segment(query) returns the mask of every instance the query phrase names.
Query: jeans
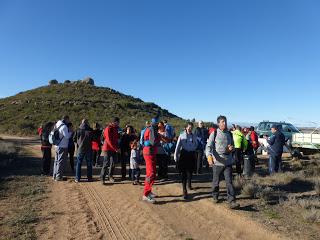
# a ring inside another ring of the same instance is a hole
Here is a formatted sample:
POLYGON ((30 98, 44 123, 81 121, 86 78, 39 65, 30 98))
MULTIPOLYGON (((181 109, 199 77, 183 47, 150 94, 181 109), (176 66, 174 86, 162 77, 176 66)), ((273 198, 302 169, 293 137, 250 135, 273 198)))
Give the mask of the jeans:
POLYGON ((67 160, 68 154, 68 148, 66 148, 56 147, 55 153, 55 157, 53 171, 53 178, 56 179, 62 179, 64 170, 65 164, 67 160))
POLYGON ((77 157, 76 170, 76 179, 79 181, 81 177, 81 168, 82 162, 84 158, 86 159, 87 167, 87 176, 88 180, 91 180, 92 178, 92 151, 88 151, 83 153, 78 153, 77 157))
POLYGON ((137 169, 131 169, 132 182, 133 181, 139 181, 140 175, 140 171, 141 173, 140 168, 135 168, 137 169))
POLYGON ((219 195, 219 189, 220 177, 223 173, 225 178, 227 190, 227 198, 228 202, 231 202, 235 200, 235 195, 234 188, 232 182, 232 166, 221 166, 213 165, 212 170, 213 168, 213 176, 212 187, 213 191, 212 196, 217 199, 219 195))
POLYGON ((111 151, 107 151, 105 157, 104 155, 103 165, 101 170, 100 179, 104 181, 106 177, 107 174, 108 176, 108 178, 113 177, 113 175, 115 167, 115 163, 117 162, 118 156, 117 152, 111 151))
POLYGON ((269 171, 270 175, 274 174, 276 172, 281 172, 282 170, 281 163, 282 165, 282 156, 276 156, 270 155, 269 160, 269 171))
POLYGON ((242 149, 236 148, 235 150, 234 159, 235 157, 236 167, 236 171, 238 175, 242 174, 243 158, 243 156, 242 149))

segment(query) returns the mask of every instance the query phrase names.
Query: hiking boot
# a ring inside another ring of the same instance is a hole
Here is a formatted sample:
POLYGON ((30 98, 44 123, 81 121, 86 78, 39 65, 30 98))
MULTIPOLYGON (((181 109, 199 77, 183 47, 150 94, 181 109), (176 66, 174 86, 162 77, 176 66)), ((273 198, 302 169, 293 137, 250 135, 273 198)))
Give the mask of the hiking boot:
POLYGON ((134 185, 138 185, 137 181, 133 181, 132 185, 133 184, 134 185))
POLYGON ((236 209, 240 207, 240 203, 239 205, 236 201, 231 201, 229 204, 229 208, 232 209, 236 209))
POLYGON ((155 199, 150 196, 150 194, 147 196, 143 196, 142 200, 153 204, 156 202, 155 199))
POLYGON ((101 179, 101 183, 102 185, 106 185, 106 184, 105 180, 101 179))
POLYGON ((115 181, 113 177, 110 177, 109 180, 109 182, 114 183, 115 181))
POLYGON ((218 197, 214 196, 213 197, 213 203, 218 203, 219 201, 218 197))
POLYGON ((152 192, 149 194, 152 198, 158 197, 156 196, 158 195, 152 192))

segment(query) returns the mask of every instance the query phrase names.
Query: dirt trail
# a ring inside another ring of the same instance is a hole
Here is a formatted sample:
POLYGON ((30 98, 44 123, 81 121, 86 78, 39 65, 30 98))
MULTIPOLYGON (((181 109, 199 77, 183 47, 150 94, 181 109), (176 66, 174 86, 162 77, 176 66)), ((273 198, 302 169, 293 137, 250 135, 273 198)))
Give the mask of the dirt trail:
MULTIPOLYGON (((75 184, 71 175, 66 182, 54 182, 48 176, 48 184, 49 192, 48 197, 45 201, 41 215, 43 220, 37 229, 40 239, 118 239, 122 240, 133 239, 230 239, 279 239, 284 237, 268 231, 261 225, 253 221, 242 212, 229 210, 224 204, 214 205, 210 198, 210 189, 200 187, 195 191, 191 191, 192 201, 185 202, 180 199, 181 189, 180 184, 172 182, 167 184, 161 184, 155 185, 154 190, 158 195, 156 204, 152 205, 141 201, 143 186, 134 186, 129 182, 118 182, 112 185, 101 185, 99 181, 89 183, 83 182, 75 184)), ((39 146, 35 141, 26 138, 21 140, 23 146, 31 149, 35 157, 40 157, 39 146)), ((94 173, 98 173, 99 169, 95 169, 94 173)), ((99 179, 96 174, 94 179, 99 179)))

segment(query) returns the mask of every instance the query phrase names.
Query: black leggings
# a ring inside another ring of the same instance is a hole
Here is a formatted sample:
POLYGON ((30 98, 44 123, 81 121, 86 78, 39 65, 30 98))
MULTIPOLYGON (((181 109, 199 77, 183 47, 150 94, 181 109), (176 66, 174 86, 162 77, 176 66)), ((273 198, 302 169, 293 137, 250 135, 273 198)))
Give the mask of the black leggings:
POLYGON ((192 172, 192 170, 185 170, 181 171, 182 184, 183 190, 185 193, 187 190, 187 185, 188 183, 188 187, 191 188, 192 172))
POLYGON ((93 165, 95 165, 99 164, 100 154, 101 156, 101 150, 93 150, 93 156, 92 154, 93 158, 93 161, 92 159, 93 165))
POLYGON ((73 172, 74 172, 74 158, 75 148, 69 148, 68 150, 69 156, 70 166, 73 172))
POLYGON ((51 157, 51 148, 42 148, 43 157, 42 158, 42 173, 46 175, 50 174, 51 157))

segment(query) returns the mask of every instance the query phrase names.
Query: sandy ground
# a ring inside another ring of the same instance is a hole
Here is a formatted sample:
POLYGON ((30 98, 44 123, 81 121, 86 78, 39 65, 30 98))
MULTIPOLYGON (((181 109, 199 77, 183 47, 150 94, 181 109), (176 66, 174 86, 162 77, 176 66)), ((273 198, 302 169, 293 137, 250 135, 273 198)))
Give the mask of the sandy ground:
MULTIPOLYGON (((112 185, 102 185, 98 180, 99 169, 94 169, 94 177, 96 181, 88 183, 84 178, 83 182, 75 183, 69 169, 67 169, 68 180, 64 182, 55 182, 48 176, 48 197, 42 204, 41 221, 36 230, 40 239, 171 239, 271 239, 283 239, 285 238, 266 229, 261 225, 248 217, 240 210, 236 211, 228 209, 226 204, 213 204, 210 197, 210 188, 202 187, 201 183, 195 184, 195 190, 190 192, 192 199, 186 202, 181 199, 181 185, 175 181, 170 181, 166 183, 157 183, 154 187, 154 191, 158 196, 156 205, 149 204, 141 201, 143 186, 133 186, 130 181, 116 182, 112 185)), ((22 146, 32 150, 33 156, 39 158, 41 154, 38 142, 29 138, 18 138, 22 142, 22 146)), ((223 186, 221 191, 226 191, 223 186)))

